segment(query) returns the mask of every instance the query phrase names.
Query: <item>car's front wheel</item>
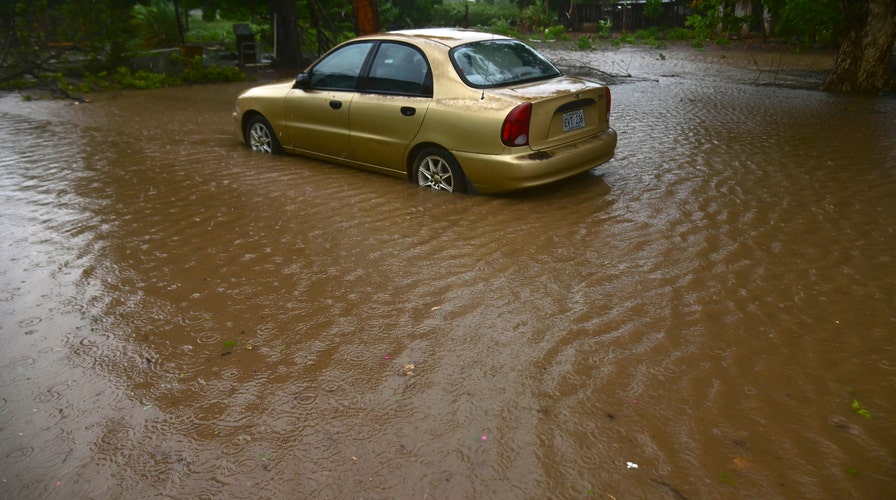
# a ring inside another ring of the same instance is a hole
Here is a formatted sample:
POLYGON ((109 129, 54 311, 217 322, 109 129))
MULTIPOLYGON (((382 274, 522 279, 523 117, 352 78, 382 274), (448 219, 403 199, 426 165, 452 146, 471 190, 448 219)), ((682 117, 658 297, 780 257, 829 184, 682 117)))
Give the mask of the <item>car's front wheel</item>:
POLYGON ((442 190, 452 192, 466 192, 466 181, 462 170, 454 157, 447 151, 441 148, 431 147, 421 151, 414 163, 414 174, 418 184, 436 190, 442 190))
POLYGON ((258 151, 267 154, 271 154, 282 153, 282 148, 270 124, 263 116, 259 115, 250 119, 246 128, 246 141, 249 147, 254 151, 258 151))

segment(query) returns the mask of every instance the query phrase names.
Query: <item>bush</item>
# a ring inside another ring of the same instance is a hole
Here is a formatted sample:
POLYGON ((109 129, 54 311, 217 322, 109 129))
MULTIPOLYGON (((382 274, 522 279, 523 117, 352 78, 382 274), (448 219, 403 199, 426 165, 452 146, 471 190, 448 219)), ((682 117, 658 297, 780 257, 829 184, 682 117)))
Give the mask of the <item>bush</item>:
POLYGON ((577 47, 581 50, 592 50, 593 46, 591 38, 586 35, 582 35, 577 40, 577 47))
POLYGON ((513 28, 508 20, 504 19, 498 19, 491 25, 484 28, 486 32, 517 38, 521 35, 513 28))
POLYGON ((693 32, 684 28, 678 27, 674 27, 666 33, 666 39, 674 41, 680 41, 689 40, 693 38, 694 36, 693 32))
POLYGON ((175 54, 174 59, 181 63, 183 67, 180 76, 180 80, 184 83, 196 84, 203 83, 212 83, 241 81, 246 79, 245 73, 237 67, 212 65, 204 66, 201 55, 191 59, 189 59, 175 54))
POLYGON ((534 32, 541 31, 553 25, 557 18, 556 12, 550 10, 547 0, 535 0, 532 4, 524 8, 520 15, 520 21, 527 27, 529 31, 534 32))
POLYGON ((545 41, 553 40, 560 41, 568 41, 572 39, 567 35, 565 27, 561 25, 554 25, 544 30, 543 39, 545 41))
POLYGON ((144 70, 140 70, 132 73, 127 67, 118 67, 116 72, 112 77, 112 81, 120 87, 124 88, 141 90, 161 88, 176 83, 181 83, 175 78, 162 73, 157 73, 144 70))
POLYGON ((621 34, 618 39, 620 43, 625 44, 630 44, 632 45, 636 43, 636 39, 635 39, 634 35, 625 33, 627 34, 621 34))

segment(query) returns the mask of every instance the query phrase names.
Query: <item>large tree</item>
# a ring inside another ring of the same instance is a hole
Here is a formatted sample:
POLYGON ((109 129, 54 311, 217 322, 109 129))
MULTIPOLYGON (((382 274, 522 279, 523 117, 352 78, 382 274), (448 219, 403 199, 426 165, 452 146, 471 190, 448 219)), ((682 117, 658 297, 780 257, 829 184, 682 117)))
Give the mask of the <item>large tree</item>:
POLYGON ((298 15, 297 4, 295 0, 270 0, 271 20, 277 37, 275 58, 278 64, 290 66, 302 63, 300 36, 298 26, 298 15))
POLYGON ((843 0, 844 30, 833 72, 824 84, 823 89, 831 91, 862 92, 872 92, 894 87, 894 76, 890 64, 891 56, 896 38, 896 0, 843 0))
POLYGON ((362 35, 375 33, 380 30, 380 23, 376 0, 352 0, 352 7, 354 12, 355 22, 358 30, 358 34, 362 35))
MULTIPOLYGON (((834 69, 823 86, 824 90, 851 92, 873 92, 896 87, 890 61, 896 35, 896 0, 752 0, 760 3, 771 15, 775 23, 774 31, 781 36, 794 36, 808 43, 825 42, 839 47, 834 69)), ((698 13, 688 17, 688 24, 696 29, 701 28, 707 33, 722 24, 724 8, 732 0, 692 0, 698 13)))

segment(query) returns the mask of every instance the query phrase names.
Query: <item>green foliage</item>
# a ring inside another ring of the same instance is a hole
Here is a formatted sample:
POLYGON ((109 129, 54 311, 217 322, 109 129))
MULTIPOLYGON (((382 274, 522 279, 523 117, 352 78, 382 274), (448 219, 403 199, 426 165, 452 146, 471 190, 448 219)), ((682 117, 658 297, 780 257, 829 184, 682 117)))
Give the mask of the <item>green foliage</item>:
POLYGON ((666 32, 665 36, 667 40, 674 41, 679 41, 690 40, 694 38, 694 34, 692 31, 679 27, 674 27, 666 32))
POLYGON ((160 48, 173 47, 180 44, 180 37, 173 3, 168 0, 153 0, 148 4, 138 4, 133 7, 132 12, 135 28, 140 37, 144 48, 160 48))
POLYGON ((787 0, 778 12, 778 22, 776 26, 776 33, 783 36, 793 36, 810 43, 830 41, 836 29, 842 21, 842 14, 840 10, 840 2, 832 0, 787 0))
POLYGON ((644 11, 644 17, 648 19, 656 19, 660 17, 663 13, 662 0, 646 0, 644 11))
POLYGON ((380 23, 384 30, 407 29, 427 26, 431 21, 435 7, 435 2, 428 0, 378 0, 378 9, 380 17, 380 23))
POLYGON ((193 84, 242 81, 246 79, 246 75, 239 68, 231 66, 204 65, 201 55, 191 59, 176 55, 175 54, 174 59, 181 64, 183 68, 179 77, 181 82, 193 84))
POLYGON ((547 0, 534 0, 532 3, 523 9, 520 15, 520 22, 525 25, 528 30, 532 32, 537 32, 548 28, 556 22, 557 14, 549 8, 549 4, 547 0))
POLYGON ((633 34, 634 38, 640 42, 644 42, 645 40, 654 39, 655 37, 655 31, 645 30, 639 30, 633 34))
POLYGON ((519 33, 514 29, 508 20, 504 19, 495 20, 491 25, 484 28, 488 32, 506 36, 515 37, 520 37, 519 33))
POLYGON ((158 73, 145 70, 140 70, 133 72, 127 67, 122 66, 117 68, 111 79, 116 85, 122 88, 142 90, 160 88, 180 82, 176 78, 163 73, 158 73))
POLYGON ((700 14, 695 14, 686 18, 685 23, 686 26, 692 29, 693 33, 692 39, 701 41, 710 37, 716 25, 718 24, 716 19, 712 16, 707 16, 700 14))
POLYGON ((171 57, 175 66, 180 66, 180 71, 170 73, 145 70, 133 70, 125 66, 119 66, 111 73, 104 71, 96 73, 87 73, 73 80, 61 73, 42 75, 37 81, 21 85, 16 88, 41 87, 49 87, 69 94, 86 93, 104 89, 115 88, 143 90, 186 84, 196 84, 241 81, 246 79, 246 74, 236 67, 230 66, 204 65, 201 56, 190 59, 176 54, 171 57))
POLYGON ((725 33, 738 32, 741 26, 749 22, 749 17, 735 16, 735 3, 724 0, 702 0, 696 3, 697 13, 688 17, 684 24, 694 30, 694 39, 705 40, 712 38, 716 35, 719 26, 725 33))
POLYGON ((91 69, 123 61, 128 55, 128 45, 133 36, 128 18, 131 0, 34 0, 10 2, 6 0, 0 3, 0 18, 3 24, 2 41, 3 49, 0 53, 0 81, 14 80, 29 76, 36 78, 39 74, 64 70, 75 64, 91 69))
POLYGON ((453 2, 433 6, 431 25, 438 26, 461 27, 465 25, 465 16, 467 26, 474 27, 508 27, 515 23, 520 14, 518 6, 513 2, 498 2, 494 3, 476 2, 453 2))
POLYGON ((606 19, 604 20, 598 21, 598 36, 602 38, 609 38, 611 33, 612 27, 612 19, 606 19))
MULTIPOLYGON (((236 21, 225 19, 207 19, 204 15, 200 17, 191 16, 189 20, 189 28, 187 32, 187 39, 192 43, 208 43, 230 45, 235 44, 235 36, 233 32, 233 25, 236 21)), ((268 23, 258 24, 249 21, 250 30, 256 34, 259 40, 265 39, 269 39, 270 27, 268 23)))
POLYGON ((567 41, 572 40, 566 32, 566 28, 561 25, 554 25, 544 30, 543 39, 545 41, 553 40, 558 41, 567 41))
POLYGON ((871 416, 870 411, 866 407, 856 400, 852 400, 851 407, 856 414, 870 420, 871 416))
POLYGON ((594 47, 591 39, 589 36, 583 35, 578 38, 576 44, 578 49, 583 50, 592 50, 594 47))

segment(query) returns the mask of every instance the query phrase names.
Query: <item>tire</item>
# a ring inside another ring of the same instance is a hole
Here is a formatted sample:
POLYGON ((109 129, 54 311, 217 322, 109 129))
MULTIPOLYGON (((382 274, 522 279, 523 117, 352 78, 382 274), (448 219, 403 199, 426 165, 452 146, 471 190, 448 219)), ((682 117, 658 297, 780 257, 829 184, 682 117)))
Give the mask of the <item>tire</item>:
POLYGON ((246 143, 251 150, 261 152, 267 154, 277 154, 282 153, 282 148, 269 122, 262 115, 257 115, 249 120, 245 133, 246 143))
POLYGON ((441 148, 430 147, 421 151, 415 160, 413 169, 414 177, 419 185, 435 190, 464 193, 466 192, 466 179, 460 166, 449 152, 441 148))

